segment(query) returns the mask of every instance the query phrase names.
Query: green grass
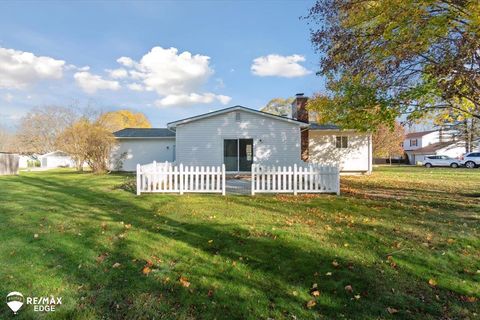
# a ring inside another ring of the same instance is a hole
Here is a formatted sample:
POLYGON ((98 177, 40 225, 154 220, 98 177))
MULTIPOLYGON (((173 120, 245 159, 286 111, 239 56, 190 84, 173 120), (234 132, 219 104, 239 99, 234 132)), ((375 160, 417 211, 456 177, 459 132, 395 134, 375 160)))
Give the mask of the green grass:
MULTIPOLYGON (((479 317, 480 279, 480 170, 397 167, 382 167, 369 176, 342 177, 342 195, 295 196, 145 195, 138 197, 131 192, 133 181, 129 176, 80 174, 65 170, 23 173, 19 176, 0 177, 0 298, 11 291, 20 291, 26 296, 63 296, 63 304, 53 313, 34 313, 31 306, 24 306, 15 319, 339 319, 474 319, 479 317), (309 291, 316 283, 320 296, 314 298, 309 291), (305 307, 311 299, 316 303, 312 308, 305 307)), ((14 318, 5 305, 0 308, 0 319, 14 318)))

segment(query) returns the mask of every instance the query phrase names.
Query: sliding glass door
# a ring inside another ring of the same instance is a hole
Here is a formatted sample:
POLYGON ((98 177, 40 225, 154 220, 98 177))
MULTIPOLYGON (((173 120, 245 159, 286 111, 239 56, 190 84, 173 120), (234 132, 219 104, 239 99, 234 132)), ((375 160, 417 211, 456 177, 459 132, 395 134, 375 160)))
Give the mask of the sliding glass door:
POLYGON ((226 171, 251 171, 251 167, 253 162, 253 139, 224 139, 224 162, 226 167, 226 171))

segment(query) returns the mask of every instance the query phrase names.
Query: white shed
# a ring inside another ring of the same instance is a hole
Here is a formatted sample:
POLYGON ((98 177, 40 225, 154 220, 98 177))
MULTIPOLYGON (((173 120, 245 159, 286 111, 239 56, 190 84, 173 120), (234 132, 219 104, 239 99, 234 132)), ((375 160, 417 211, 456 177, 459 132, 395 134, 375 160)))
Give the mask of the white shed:
POLYGON ((55 151, 39 156, 38 158, 40 161, 42 169, 43 168, 49 168, 70 167, 75 167, 75 163, 73 159, 66 153, 62 151, 55 151))

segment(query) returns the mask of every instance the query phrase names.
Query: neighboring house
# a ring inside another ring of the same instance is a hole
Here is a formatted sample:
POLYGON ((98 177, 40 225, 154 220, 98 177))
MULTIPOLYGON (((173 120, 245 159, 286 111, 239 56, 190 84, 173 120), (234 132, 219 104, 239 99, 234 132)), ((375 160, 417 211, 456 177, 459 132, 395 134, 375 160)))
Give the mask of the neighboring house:
POLYGON ((19 168, 27 168, 30 166, 28 165, 33 165, 38 159, 36 155, 32 154, 19 154, 19 168))
POLYGON ((431 155, 445 155, 454 158, 460 158, 465 152, 465 146, 463 142, 455 141, 453 133, 440 130, 431 130, 428 131, 408 133, 405 138, 403 145, 405 152, 406 153, 410 164, 415 164, 424 162, 425 157, 431 155))
POLYGON ((75 167, 75 163, 73 159, 67 154, 65 152, 59 151, 56 151, 41 155, 37 158, 40 162, 42 168, 49 168, 70 167, 75 167))
POLYGON ((292 118, 279 116, 240 106, 236 106, 168 123, 167 128, 149 129, 138 129, 130 128, 121 130, 114 133, 120 143, 112 156, 112 164, 123 160, 122 170, 133 171, 137 163, 144 164, 152 162, 174 161, 188 165, 200 166, 205 165, 211 166, 225 164, 227 172, 250 172, 252 163, 279 166, 288 166, 305 161, 335 165, 339 165, 342 172, 370 172, 372 160, 371 135, 348 130, 342 130, 335 126, 325 126, 309 122, 306 104, 308 98, 298 94, 292 105, 292 118))

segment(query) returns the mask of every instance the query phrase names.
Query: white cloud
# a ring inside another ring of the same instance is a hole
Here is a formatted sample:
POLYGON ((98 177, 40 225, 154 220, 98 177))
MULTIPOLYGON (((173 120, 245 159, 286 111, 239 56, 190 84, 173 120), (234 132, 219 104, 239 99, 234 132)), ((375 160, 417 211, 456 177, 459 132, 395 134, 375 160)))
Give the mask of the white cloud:
POLYGON ((154 91, 161 97, 155 104, 162 107, 178 105, 205 104, 215 102, 219 102, 224 104, 230 102, 230 97, 208 93, 202 93, 202 88, 214 72, 209 65, 210 57, 204 55, 192 54, 187 51, 179 53, 178 49, 174 48, 165 49, 161 47, 154 47, 137 62, 128 57, 121 57, 116 61, 128 70, 129 78, 136 81, 126 86, 132 90, 141 91, 154 91))
POLYGON ((127 57, 120 57, 117 61, 118 63, 126 67, 130 67, 130 68, 134 66, 134 62, 131 58, 127 57))
POLYGON ((111 78, 118 79, 126 78, 128 75, 128 71, 122 68, 117 68, 119 69, 110 70, 106 70, 111 78))
POLYGON ((128 84, 127 86, 130 90, 137 91, 145 91, 144 85, 143 87, 141 84, 137 83, 130 83, 132 84, 128 84))
POLYGON ((188 94, 172 94, 165 97, 156 101, 155 100, 155 105, 159 107, 182 106, 186 106, 196 104, 208 104, 214 102, 219 102, 224 105, 230 102, 231 98, 227 96, 210 93, 196 94, 198 93, 192 93, 188 94))
POLYGON ((4 93, 3 100, 7 102, 11 102, 13 100, 14 96, 12 94, 8 93, 6 93, 5 95, 4 93))
POLYGON ((0 88, 15 89, 22 89, 42 79, 58 79, 62 78, 65 61, 55 59, 50 57, 42 56, 35 56, 33 53, 4 48, 0 48, 0 88))
POLYGON ((274 54, 270 54, 272 55, 262 56, 254 59, 251 68, 252 74, 259 76, 274 76, 291 78, 292 77, 299 77, 304 76, 311 73, 311 71, 307 69, 298 62, 305 62, 305 57, 301 55, 296 54, 288 56, 283 56, 274 54))
POLYGON ((120 89, 120 85, 118 81, 105 80, 101 76, 92 74, 86 71, 81 71, 83 72, 78 72, 74 74, 74 78, 76 82, 86 93, 90 94, 94 94, 98 90, 111 90, 115 91, 120 89))

